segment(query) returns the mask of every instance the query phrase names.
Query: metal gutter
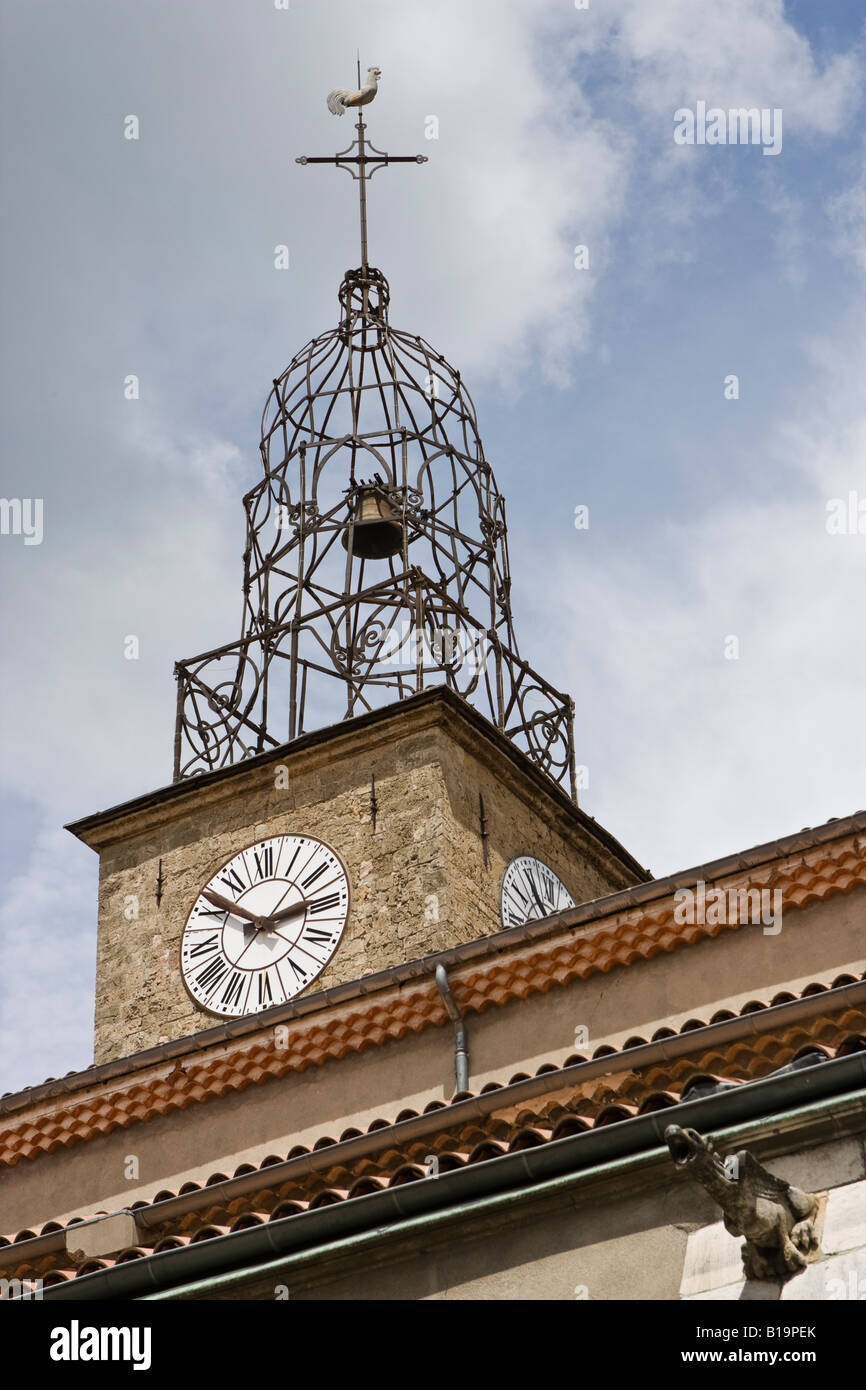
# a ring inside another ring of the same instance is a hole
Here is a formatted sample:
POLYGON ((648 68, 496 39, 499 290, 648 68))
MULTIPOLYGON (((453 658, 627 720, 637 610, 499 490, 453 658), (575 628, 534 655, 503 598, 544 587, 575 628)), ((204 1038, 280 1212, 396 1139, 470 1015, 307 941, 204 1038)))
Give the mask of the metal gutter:
POLYGON ((350 1163, 386 1148, 400 1148, 441 1131, 445 1125, 459 1127, 473 1120, 483 1121, 496 1111, 515 1107, 548 1093, 575 1088, 605 1075, 642 1070, 735 1040, 745 1035, 758 1036, 823 1013, 830 995, 833 1011, 866 1002, 866 980, 827 991, 632 1048, 526 1078, 435 1109, 389 1126, 340 1142, 227 1181, 137 1210, 136 1217, 142 1227, 156 1227, 173 1218, 263 1189, 263 1173, 269 1186, 350 1163))
POLYGON ((140 1298, 234 1269, 252 1275, 257 1265, 375 1229, 382 1235, 383 1228, 509 1191, 519 1184, 541 1184, 567 1174, 575 1181, 589 1169, 664 1148, 663 1131, 674 1119, 684 1127, 715 1130, 762 1117, 768 1119, 796 1109, 803 1124, 816 1109, 826 1114, 826 1101, 846 1096, 866 1113, 866 1052, 770 1077, 652 1113, 472 1165, 435 1178, 421 1180, 112 1267, 43 1290, 45 1302, 140 1298))
MULTIPOLYGON (((828 1004, 834 1012, 866 1002, 866 980, 808 995, 799 999, 579 1063, 549 1071, 435 1109, 394 1124, 237 1177, 137 1209, 133 1215, 142 1230, 158 1228, 169 1221, 255 1192, 340 1165, 347 1165, 387 1147, 400 1148, 441 1131, 445 1120, 449 1126, 459 1127, 474 1119, 482 1121, 498 1110, 512 1108, 550 1092, 571 1089, 602 1076, 640 1070, 727 1043, 744 1036, 759 1036, 828 1011, 828 1004)), ((66 1229, 0 1248, 0 1268, 22 1262, 22 1249, 33 1259, 65 1249, 66 1229)))
MULTIPOLYGON (((224 1297, 230 1289, 270 1276, 284 1285, 288 1276, 302 1277, 305 1267, 349 1254, 358 1257, 381 1246, 384 1241, 410 1240, 414 1237, 429 1241, 435 1234, 435 1228, 467 1220, 504 1220, 511 1210, 530 1201, 549 1199, 572 1193, 576 1187, 633 1176, 638 1182, 645 1174, 648 1163, 669 1160, 667 1145, 661 1148, 595 1165, 527 1187, 516 1188, 407 1219, 390 1229, 368 1230, 262 1263, 253 1269, 234 1269, 168 1290, 142 1295, 142 1301, 163 1301, 194 1298, 207 1299, 219 1292, 224 1297)), ((727 1147, 749 1141, 753 1132, 756 1139, 766 1127, 766 1120, 716 1131, 714 1138, 727 1147)), ((833 1098, 805 1110, 787 1113, 793 1124, 821 1118, 822 1112, 838 1117, 839 1101, 833 1098)))

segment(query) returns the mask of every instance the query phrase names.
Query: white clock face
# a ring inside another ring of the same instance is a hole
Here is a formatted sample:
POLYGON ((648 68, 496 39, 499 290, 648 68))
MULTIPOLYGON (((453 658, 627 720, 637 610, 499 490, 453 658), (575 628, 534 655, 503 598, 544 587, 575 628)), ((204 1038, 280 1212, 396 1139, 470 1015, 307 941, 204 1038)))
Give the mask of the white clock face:
POLYGON ((349 909, 349 885, 345 868, 336 853, 324 842, 301 835, 286 835, 264 840, 240 851, 219 870, 201 891, 187 919, 181 945, 181 966, 185 984, 197 1003, 209 1012, 224 1017, 244 1016, 286 1002, 307 987, 327 965, 338 947, 349 909))
POLYGON ((504 926, 520 925, 528 921, 537 920, 575 906, 573 899, 557 875, 543 862, 532 856, 518 856, 510 861, 503 877, 501 893, 501 919, 504 926))

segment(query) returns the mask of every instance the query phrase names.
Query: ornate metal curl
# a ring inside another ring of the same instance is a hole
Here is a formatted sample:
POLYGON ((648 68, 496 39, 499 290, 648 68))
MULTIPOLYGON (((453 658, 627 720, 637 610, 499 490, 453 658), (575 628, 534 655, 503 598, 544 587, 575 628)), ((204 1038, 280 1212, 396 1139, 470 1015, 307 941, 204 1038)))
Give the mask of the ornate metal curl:
POLYGON ((245 549, 243 634, 240 641, 177 664, 178 702, 175 747, 175 779, 228 765, 298 737, 307 726, 319 727, 417 693, 432 684, 445 684, 475 705, 553 779, 574 791, 573 704, 519 658, 513 632, 505 509, 479 437, 474 407, 457 371, 422 338, 389 328, 389 285, 379 270, 366 266, 347 272, 339 293, 342 317, 338 327, 310 341, 274 384, 263 414, 261 449, 264 477, 246 496, 247 540, 245 549), (387 559, 367 559, 357 553, 354 518, 364 479, 373 478, 401 528, 402 547, 387 559))

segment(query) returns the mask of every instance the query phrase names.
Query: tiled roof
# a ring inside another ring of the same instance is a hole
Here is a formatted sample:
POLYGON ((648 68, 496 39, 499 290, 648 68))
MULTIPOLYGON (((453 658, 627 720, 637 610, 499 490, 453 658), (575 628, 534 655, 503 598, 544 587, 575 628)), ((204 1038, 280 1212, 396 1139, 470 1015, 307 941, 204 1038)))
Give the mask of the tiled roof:
MULTIPOLYGON (((790 866, 800 865, 802 872, 792 880, 791 904, 800 907, 866 882, 866 815, 866 810, 841 819, 835 817, 815 828, 809 827, 783 838, 664 878, 643 882, 544 919, 511 928, 320 991, 314 991, 252 1018, 236 1019, 108 1063, 96 1064, 18 1091, 0 1094, 0 1116, 46 1098, 81 1091, 94 1081, 102 1082, 148 1069, 152 1063, 207 1049, 212 1044, 232 1043, 261 1032, 264 1020, 275 1025, 321 1013, 332 1005, 370 998, 396 984, 402 988, 419 979, 429 982, 437 963, 456 970, 472 961, 503 956, 505 952, 538 940, 554 940, 564 931, 587 930, 604 919, 617 920, 632 910, 649 915, 666 901, 672 903, 675 889, 703 880, 709 885, 735 889, 759 883, 755 869, 768 870, 784 861, 790 866), (823 861, 829 872, 815 871, 824 848, 830 844, 835 848, 823 861)), ((692 934, 679 931, 676 940, 665 945, 689 944, 692 934)), ((595 966, 603 970, 617 963, 600 961, 595 966)), ((706 934, 713 936, 722 928, 710 928, 706 934)))
MULTIPOLYGON (((311 995, 303 1012, 286 1024, 280 1048, 274 1046, 274 1028, 282 1015, 265 1015, 253 1032, 247 1028, 235 1038, 218 1029, 212 1043, 206 1033, 171 1047, 172 1064, 159 1057, 144 1071, 135 1063, 110 1065, 108 1082, 99 1067, 57 1084, 57 1095, 23 1093, 0 1102, 10 1122, 0 1135, 0 1165, 12 1165, 215 1097, 373 1047, 447 1022, 447 1014, 433 978, 436 957, 413 964, 409 984, 391 980, 379 986, 363 980, 349 1002, 335 1003, 323 995, 320 1009, 311 995)), ((479 1012, 598 973, 606 973, 738 928, 738 923, 682 925, 674 921, 674 895, 670 891, 662 898, 612 912, 621 894, 557 914, 526 939, 513 941, 509 931, 488 939, 491 951, 478 958, 473 950, 450 967, 451 989, 464 1012, 479 1012)), ((802 907, 866 884, 866 836, 851 832, 828 842, 825 829, 818 841, 802 851, 707 881, 727 890, 765 887, 781 891, 783 904, 802 907)), ((656 885, 646 883, 630 893, 650 893, 656 885)))
MULTIPOLYGON (((451 987, 465 1010, 480 1012, 492 1004, 546 990, 555 984, 562 984, 656 956, 739 927, 737 923, 700 923, 682 925, 674 922, 674 900, 672 894, 661 901, 618 914, 590 933, 556 942, 549 941, 456 978, 451 987)), ((783 906, 801 908, 866 882, 866 838, 852 837, 851 842, 821 846, 793 861, 771 864, 717 883, 727 891, 743 888, 781 890, 783 906)))
POLYGON ((560 1067, 546 1063, 530 1078, 518 1073, 506 1087, 491 1082, 478 1096, 456 1095, 449 1104, 434 1100, 421 1112, 406 1109, 392 1119, 377 1117, 364 1134, 355 1130, 323 1136, 310 1148, 298 1146, 289 1153, 268 1155, 259 1166, 244 1164, 233 1174, 214 1172, 205 1181, 155 1193, 150 1203, 136 1203, 142 1243, 109 1259, 87 1261, 76 1269, 67 1255, 65 1228, 56 1221, 0 1241, 0 1264, 6 1277, 58 1282, 119 1263, 424 1178, 430 1156, 435 1155, 443 1172, 662 1110, 702 1094, 768 1077, 784 1070, 866 1049, 866 999, 851 1007, 851 977, 844 976, 828 987, 815 981, 799 997, 821 996, 818 1013, 763 1034, 744 1026, 753 1014, 796 1001, 751 1001, 735 1016, 687 1022, 677 1035, 667 1029, 659 1034, 692 1041, 688 1053, 644 1067, 638 1063, 647 1040, 635 1038, 620 1052, 600 1048, 594 1059, 572 1056, 560 1067), (738 1022, 742 1032, 723 1048, 711 1040, 725 1022, 738 1022))

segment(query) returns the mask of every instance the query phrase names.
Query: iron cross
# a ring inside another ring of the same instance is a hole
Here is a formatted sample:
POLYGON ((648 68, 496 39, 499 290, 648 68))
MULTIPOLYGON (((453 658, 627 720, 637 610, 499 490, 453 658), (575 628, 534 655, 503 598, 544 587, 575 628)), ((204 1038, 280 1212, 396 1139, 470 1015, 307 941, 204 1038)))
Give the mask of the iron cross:
POLYGON ((367 240, 367 217, 366 184, 378 169, 396 163, 413 163, 422 164, 428 160, 424 155, 406 156, 393 156, 379 150, 366 140, 365 134, 366 128, 360 108, 358 109, 357 136, 347 149, 331 157, 314 157, 302 156, 295 159, 300 165, 315 164, 331 164, 346 169, 359 184, 362 267, 366 268, 368 263, 367 240))

